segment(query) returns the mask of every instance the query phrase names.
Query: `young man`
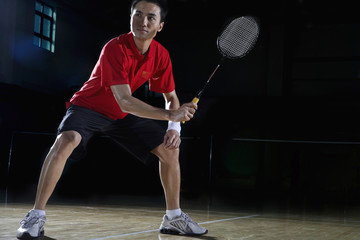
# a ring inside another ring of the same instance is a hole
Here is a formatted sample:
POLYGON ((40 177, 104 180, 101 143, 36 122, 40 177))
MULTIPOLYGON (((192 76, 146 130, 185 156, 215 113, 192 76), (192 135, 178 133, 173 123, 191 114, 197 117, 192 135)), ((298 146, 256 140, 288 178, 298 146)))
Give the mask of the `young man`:
POLYGON ((45 207, 62 173, 65 164, 70 155, 75 158, 84 151, 88 141, 94 133, 102 133, 108 136, 131 153, 142 162, 147 163, 155 155, 159 158, 160 176, 164 191, 167 209, 160 227, 160 232, 170 234, 184 234, 201 235, 207 233, 207 229, 201 227, 181 211, 179 202, 180 188, 179 148, 180 142, 180 121, 190 121, 198 106, 192 102, 180 105, 176 94, 170 58, 166 49, 153 39, 162 29, 164 25, 164 19, 167 10, 162 1, 158 0, 134 0, 131 6, 131 32, 110 40, 104 47, 97 63, 89 79, 78 92, 76 92, 70 101, 67 113, 60 124, 57 137, 44 162, 38 185, 34 208, 25 216, 17 233, 17 239, 36 237, 44 235, 45 207), (132 92, 149 80, 150 90, 163 93, 166 103, 166 109, 156 108, 132 96, 132 92), (169 121, 169 126, 166 132, 151 119, 164 120, 169 121))

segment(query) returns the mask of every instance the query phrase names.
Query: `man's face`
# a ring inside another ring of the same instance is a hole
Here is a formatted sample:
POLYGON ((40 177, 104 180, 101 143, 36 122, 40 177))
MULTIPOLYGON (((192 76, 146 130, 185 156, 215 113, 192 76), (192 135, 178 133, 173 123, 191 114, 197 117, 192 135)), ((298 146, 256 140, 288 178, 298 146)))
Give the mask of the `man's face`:
POLYGON ((144 1, 140 1, 134 8, 131 14, 131 24, 130 22, 131 31, 136 39, 137 38, 144 40, 153 39, 156 35, 156 33, 161 31, 164 24, 164 22, 159 23, 161 18, 160 14, 161 8, 155 4, 144 1))

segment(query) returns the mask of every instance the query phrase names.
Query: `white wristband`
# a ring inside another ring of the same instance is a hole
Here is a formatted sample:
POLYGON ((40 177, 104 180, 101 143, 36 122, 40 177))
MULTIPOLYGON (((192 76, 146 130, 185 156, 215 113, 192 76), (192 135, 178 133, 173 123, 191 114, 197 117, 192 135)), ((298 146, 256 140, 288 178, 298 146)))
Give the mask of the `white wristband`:
POLYGON ((181 129, 180 122, 175 122, 169 121, 168 124, 167 132, 169 130, 176 130, 179 134, 180 136, 181 129))

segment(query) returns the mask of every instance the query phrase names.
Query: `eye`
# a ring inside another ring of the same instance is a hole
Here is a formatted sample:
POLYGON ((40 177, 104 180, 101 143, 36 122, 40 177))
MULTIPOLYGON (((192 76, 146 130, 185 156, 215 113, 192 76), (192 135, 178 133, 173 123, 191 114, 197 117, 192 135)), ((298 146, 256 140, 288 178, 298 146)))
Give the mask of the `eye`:
POLYGON ((137 17, 141 17, 142 16, 142 12, 138 11, 136 11, 135 13, 134 11, 134 16, 137 17))
POLYGON ((150 21, 155 21, 157 19, 155 17, 151 16, 149 16, 148 19, 150 21))

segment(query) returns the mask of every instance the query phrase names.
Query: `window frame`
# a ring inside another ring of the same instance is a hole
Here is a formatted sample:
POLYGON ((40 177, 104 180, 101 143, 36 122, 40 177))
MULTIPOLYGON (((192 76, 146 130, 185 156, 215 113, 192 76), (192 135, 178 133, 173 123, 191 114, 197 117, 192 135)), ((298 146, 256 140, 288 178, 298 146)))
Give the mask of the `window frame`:
POLYGON ((53 53, 55 52, 55 39, 56 17, 56 13, 55 8, 41 1, 36 0, 35 3, 34 25, 34 37, 33 43, 34 45, 47 50, 53 53), (48 37, 44 31, 44 21, 47 20, 50 22, 49 36, 48 37), (45 7, 51 9, 51 16, 45 13, 45 7), (40 17, 40 27, 37 23, 36 25, 36 16, 40 17), (37 8, 37 4, 41 4, 41 10, 40 12, 37 8), (51 45, 48 47, 45 46, 46 41, 51 45), (38 26, 40 28, 38 33, 35 31, 38 26))

